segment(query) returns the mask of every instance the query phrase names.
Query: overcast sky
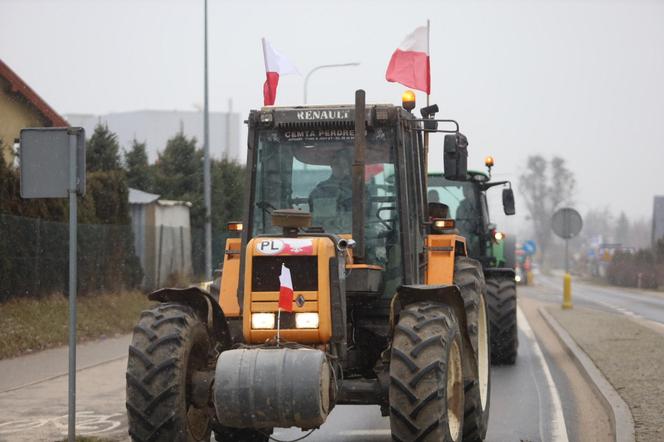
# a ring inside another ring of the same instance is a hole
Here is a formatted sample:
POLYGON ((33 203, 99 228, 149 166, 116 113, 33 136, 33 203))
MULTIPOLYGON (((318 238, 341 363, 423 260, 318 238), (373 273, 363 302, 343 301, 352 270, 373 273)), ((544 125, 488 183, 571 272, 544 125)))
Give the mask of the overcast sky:
MULTIPOLYGON (((355 88, 365 88, 368 102, 399 102, 403 87, 385 82, 384 73, 391 54, 407 33, 431 18, 432 101, 441 107, 440 117, 457 118, 470 141, 470 165, 479 169, 486 154, 496 156, 495 174, 516 180, 527 155, 537 153, 564 156, 578 179, 576 205, 582 213, 593 207, 608 206, 615 211, 625 210, 631 217, 651 216, 653 194, 664 194, 664 1, 456 1, 237 1, 209 0, 210 109, 225 111, 229 97, 242 115, 262 104, 263 63, 260 40, 263 36, 295 63, 303 74, 316 65, 359 61, 360 67, 316 72, 309 82, 309 103, 351 103, 355 88)), ((0 0, 0 57, 60 113, 101 113, 147 109, 191 110, 203 102, 203 0, 0 0)), ((276 104, 301 104, 304 76, 282 77, 276 104)), ((441 149, 432 149, 433 163, 440 166, 441 149)))

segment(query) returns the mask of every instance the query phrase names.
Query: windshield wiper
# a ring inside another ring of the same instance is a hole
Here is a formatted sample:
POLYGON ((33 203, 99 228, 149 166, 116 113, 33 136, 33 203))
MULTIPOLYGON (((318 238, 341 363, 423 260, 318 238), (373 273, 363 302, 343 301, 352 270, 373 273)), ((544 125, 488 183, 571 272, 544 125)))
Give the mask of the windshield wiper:
POLYGON ((271 215, 273 210, 277 210, 275 209, 277 208, 270 203, 266 201, 261 201, 256 203, 256 206, 261 209, 266 213, 270 215, 271 215))

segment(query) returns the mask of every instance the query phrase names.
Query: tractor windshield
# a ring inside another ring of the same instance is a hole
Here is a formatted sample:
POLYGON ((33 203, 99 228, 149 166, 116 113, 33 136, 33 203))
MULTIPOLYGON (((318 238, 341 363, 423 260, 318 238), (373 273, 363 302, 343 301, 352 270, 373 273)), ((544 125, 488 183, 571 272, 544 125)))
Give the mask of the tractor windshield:
MULTIPOLYGON (((293 208, 308 211, 312 214, 312 226, 323 228, 325 232, 337 234, 350 234, 352 229, 352 181, 351 176, 354 148, 353 129, 280 130, 263 130, 258 134, 257 153, 256 183, 254 192, 253 229, 255 234, 281 234, 281 229, 271 225, 271 212, 275 209, 293 208)), ((367 245, 367 257, 373 255, 372 261, 379 264, 385 260, 389 242, 398 242, 398 218, 395 170, 395 149, 394 130, 390 128, 377 128, 367 131, 365 236, 367 245)))
POLYGON ((469 181, 454 181, 448 180, 441 176, 429 176, 428 181, 428 202, 441 202, 445 204, 449 207, 449 216, 455 219, 457 228, 462 236, 466 238, 472 256, 475 248, 479 246, 478 238, 482 225, 482 207, 480 203, 479 194, 476 188, 476 184, 469 181))

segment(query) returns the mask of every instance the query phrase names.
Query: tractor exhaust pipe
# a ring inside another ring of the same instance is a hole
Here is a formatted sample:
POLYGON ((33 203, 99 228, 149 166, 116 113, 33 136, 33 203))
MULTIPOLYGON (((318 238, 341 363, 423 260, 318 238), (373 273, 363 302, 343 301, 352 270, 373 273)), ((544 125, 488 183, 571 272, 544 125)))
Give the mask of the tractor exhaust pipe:
POLYGON ((364 227, 365 201, 365 191, 364 193, 365 179, 366 143, 365 125, 366 111, 365 91, 361 89, 355 92, 355 112, 354 161, 352 167, 352 192, 353 196, 352 227, 352 237, 355 242, 355 246, 353 252, 353 261, 360 263, 365 261, 365 231, 364 227))

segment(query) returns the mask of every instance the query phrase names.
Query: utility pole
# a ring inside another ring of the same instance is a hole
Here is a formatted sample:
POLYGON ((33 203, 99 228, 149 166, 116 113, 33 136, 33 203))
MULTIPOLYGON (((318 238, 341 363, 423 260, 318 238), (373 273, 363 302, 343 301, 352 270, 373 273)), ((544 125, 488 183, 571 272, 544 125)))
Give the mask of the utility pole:
POLYGON ((233 102, 232 98, 228 98, 228 107, 226 115, 226 127, 225 142, 225 146, 226 156, 228 160, 234 159, 235 157, 234 152, 232 155, 231 148, 231 128, 232 114, 233 102))
POLYGON ((204 0, 204 194, 205 216, 205 272, 206 278, 212 278, 212 259, 211 204, 210 162, 209 141, 209 111, 208 88, 208 1, 204 0))

